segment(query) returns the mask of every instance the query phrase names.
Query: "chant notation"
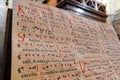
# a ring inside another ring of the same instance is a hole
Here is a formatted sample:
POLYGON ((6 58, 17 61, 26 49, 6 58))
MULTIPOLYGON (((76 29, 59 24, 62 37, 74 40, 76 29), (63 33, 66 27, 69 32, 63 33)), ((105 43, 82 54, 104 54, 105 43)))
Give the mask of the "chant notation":
POLYGON ((74 80, 75 79, 80 80, 77 78, 81 77, 81 73, 78 71, 75 72, 67 73, 62 74, 58 76, 59 75, 52 75, 55 76, 51 79, 56 80, 61 80, 65 79, 66 80, 70 79, 74 80))
POLYGON ((52 80, 50 79, 55 80, 61 80, 66 79, 66 80, 70 79, 75 80, 80 80, 81 74, 81 72, 77 71, 75 72, 69 72, 61 74, 56 74, 51 76, 53 77, 48 76, 37 78, 29 79, 32 80, 52 80))
POLYGON ((29 65, 31 66, 26 65, 28 66, 23 66, 19 67, 17 71, 19 72, 17 73, 23 73, 36 71, 38 70, 37 65, 29 65))
POLYGON ((37 40, 33 39, 35 40, 29 39, 31 42, 32 43, 28 42, 30 43, 18 43, 17 46, 18 48, 25 49, 35 49, 36 47, 36 50, 39 46, 40 49, 38 50, 58 50, 62 52, 69 52, 70 54, 71 50, 71 49, 75 49, 76 50, 76 48, 75 48, 71 45, 72 46, 61 44, 59 44, 47 43, 46 44, 41 41, 37 40), (38 42, 39 42, 39 43, 38 44, 38 42))
POLYGON ((42 70, 42 71, 46 71, 57 70, 62 69, 62 70, 66 69, 77 68, 78 67, 78 63, 76 62, 66 62, 68 63, 65 62, 63 63, 61 63, 57 64, 59 63, 53 64, 45 64, 31 65, 26 65, 22 66, 17 69, 18 73, 32 72, 34 71, 38 72, 42 70))
POLYGON ((85 62, 87 66, 96 66, 109 65, 110 64, 108 59, 98 59, 100 60, 96 59, 95 60, 91 60, 87 61, 89 60, 85 61, 85 62))
POLYGON ((101 75, 94 77, 90 78, 86 78, 86 80, 115 80, 120 78, 114 75, 116 75, 118 74, 114 72, 110 72, 103 75, 101 75))
POLYGON ((46 64, 38 65, 38 70, 50 71, 51 70, 57 70, 61 69, 62 70, 66 69, 77 68, 78 67, 78 63, 76 62, 66 62, 68 63, 64 62, 60 62, 62 63, 50 64, 46 64))
POLYGON ((82 71, 86 78, 89 78, 95 76, 99 76, 99 75, 111 72, 112 68, 111 66, 100 66, 102 67, 97 67, 89 69, 84 70, 82 71))
MULTIPOLYGON (((75 55, 76 54, 71 53, 67 54, 63 54, 49 53, 35 53, 37 54, 31 53, 29 53, 23 54, 22 53, 17 56, 18 60, 22 61, 23 60, 33 60, 34 59, 39 60, 39 59, 42 60, 54 60, 52 59, 56 60, 69 59, 74 59, 75 55), (32 59, 31 59, 31 58, 32 58, 32 59)), ((40 52, 40 51, 39 50, 39 52, 40 52)))

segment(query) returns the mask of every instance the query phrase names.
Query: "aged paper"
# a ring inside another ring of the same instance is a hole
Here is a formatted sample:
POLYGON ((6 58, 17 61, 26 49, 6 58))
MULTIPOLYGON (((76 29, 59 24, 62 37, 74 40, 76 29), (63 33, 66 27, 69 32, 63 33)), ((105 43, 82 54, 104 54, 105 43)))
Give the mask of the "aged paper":
POLYGON ((119 72, 120 66, 120 44, 118 39, 113 28, 113 27, 108 24, 106 24, 94 21, 78 16, 56 8, 54 7, 48 6, 34 2, 33 0, 14 0, 13 18, 12 35, 12 67, 11 80, 119 80, 120 78, 120 70, 119 72))

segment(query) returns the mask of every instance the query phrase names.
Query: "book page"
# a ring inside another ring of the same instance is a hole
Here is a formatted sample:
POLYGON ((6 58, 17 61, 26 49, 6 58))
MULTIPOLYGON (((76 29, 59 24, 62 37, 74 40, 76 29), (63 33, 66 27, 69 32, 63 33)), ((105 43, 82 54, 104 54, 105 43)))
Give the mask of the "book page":
POLYGON ((11 80, 114 80, 114 79, 118 80, 120 75, 120 62, 119 64, 120 58, 119 59, 120 53, 120 44, 118 39, 113 28, 113 27, 108 24, 106 24, 94 21, 72 14, 66 11, 61 10, 54 7, 36 3, 36 2, 28 0, 14 0, 13 18, 12 35, 12 67, 11 80))

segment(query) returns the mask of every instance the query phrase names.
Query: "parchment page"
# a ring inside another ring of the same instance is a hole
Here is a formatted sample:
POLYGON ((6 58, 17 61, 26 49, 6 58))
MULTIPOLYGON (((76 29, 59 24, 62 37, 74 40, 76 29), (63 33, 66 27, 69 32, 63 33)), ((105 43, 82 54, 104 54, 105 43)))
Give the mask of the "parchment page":
POLYGON ((90 20, 70 13, 66 11, 61 10, 54 7, 49 6, 41 4, 39 4, 31 0, 14 0, 13 18, 12 35, 12 71, 11 80, 119 80, 120 78, 120 70, 119 72, 120 66, 120 44, 113 27, 108 24, 106 24, 90 20))

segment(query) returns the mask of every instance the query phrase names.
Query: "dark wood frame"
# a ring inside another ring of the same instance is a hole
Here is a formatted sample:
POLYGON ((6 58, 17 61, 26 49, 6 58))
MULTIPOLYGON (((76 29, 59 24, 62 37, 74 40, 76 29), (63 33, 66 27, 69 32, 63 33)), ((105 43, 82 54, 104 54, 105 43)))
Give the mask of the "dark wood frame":
POLYGON ((119 33, 120 35, 120 31, 118 31, 118 26, 120 29, 119 25, 120 27, 120 19, 116 20, 114 20, 113 23, 115 29, 118 35, 119 33))
POLYGON ((69 11, 74 13, 78 15, 80 15, 90 19, 102 22, 104 22, 105 24, 107 16, 106 13, 98 11, 97 11, 94 9, 88 7, 82 4, 76 0, 64 0, 60 2, 59 2, 56 7, 69 11))
POLYGON ((11 80, 11 54, 12 40, 12 9, 8 9, 7 13, 6 26, 5 34, 4 47, 3 56, 2 67, 2 71, 1 80, 11 80))
POLYGON ((120 29, 120 19, 116 20, 113 21, 113 25, 114 27, 116 32, 119 39, 120 41, 120 31, 118 31, 118 26, 120 29))

